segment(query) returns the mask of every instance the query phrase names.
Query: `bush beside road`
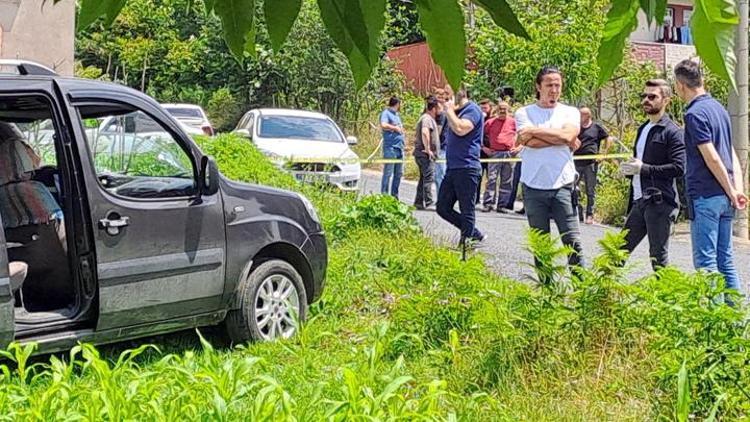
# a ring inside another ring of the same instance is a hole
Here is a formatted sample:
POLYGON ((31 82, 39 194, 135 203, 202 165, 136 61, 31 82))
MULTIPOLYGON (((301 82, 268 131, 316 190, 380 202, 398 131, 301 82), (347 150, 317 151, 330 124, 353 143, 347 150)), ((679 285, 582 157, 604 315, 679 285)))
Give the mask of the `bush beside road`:
POLYGON ((309 321, 294 339, 219 349, 189 333, 179 340, 123 351, 124 345, 104 348, 76 347, 69 355, 44 358, 29 367, 26 349, 12 347, 6 355, 18 363, 0 366, 0 409, 8 419, 41 420, 59 419, 246 420, 358 420, 362 419, 471 420, 623 420, 707 418, 714 412, 726 420, 747 417, 750 411, 747 329, 741 313, 711 301, 720 292, 705 278, 668 270, 633 284, 612 264, 623 257, 616 249, 622 240, 609 235, 591 269, 574 281, 552 264, 561 252, 545 238, 531 238, 537 255, 549 258, 546 270, 566 288, 538 288, 496 275, 479 254, 462 263, 456 252, 436 245, 418 230, 417 222, 393 198, 379 197, 362 200, 318 186, 300 185, 271 164, 248 143, 230 135, 202 141, 204 150, 215 157, 225 175, 237 180, 266 184, 302 192, 314 202, 330 235, 330 264, 326 290, 320 302, 312 306, 309 321))

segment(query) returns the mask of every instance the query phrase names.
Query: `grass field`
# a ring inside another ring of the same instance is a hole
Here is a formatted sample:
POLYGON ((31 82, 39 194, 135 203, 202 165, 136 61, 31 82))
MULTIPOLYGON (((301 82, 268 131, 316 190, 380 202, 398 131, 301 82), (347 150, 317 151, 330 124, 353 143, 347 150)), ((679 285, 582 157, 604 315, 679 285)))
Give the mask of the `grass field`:
POLYGON ((203 141, 203 150, 214 156, 227 177, 303 191, 317 206, 329 235, 330 259, 326 291, 295 339, 234 347, 224 345, 218 328, 186 333, 103 347, 80 346, 65 354, 28 360, 29 348, 11 347, 5 356, 14 361, 0 367, 0 409, 4 419, 43 420, 509 420, 633 420, 662 419, 734 420, 750 417, 750 345, 744 311, 721 305, 721 281, 704 275, 687 276, 670 268, 634 284, 626 282, 625 271, 616 265, 622 257, 622 239, 614 235, 602 240, 605 252, 589 268, 572 277, 557 263, 565 251, 545 237, 531 234, 529 243, 540 262, 540 271, 555 282, 541 287, 506 279, 490 272, 479 255, 461 263, 457 252, 437 247, 424 236, 406 206, 386 197, 358 198, 313 186, 301 186, 270 164, 247 143, 227 135, 203 141))

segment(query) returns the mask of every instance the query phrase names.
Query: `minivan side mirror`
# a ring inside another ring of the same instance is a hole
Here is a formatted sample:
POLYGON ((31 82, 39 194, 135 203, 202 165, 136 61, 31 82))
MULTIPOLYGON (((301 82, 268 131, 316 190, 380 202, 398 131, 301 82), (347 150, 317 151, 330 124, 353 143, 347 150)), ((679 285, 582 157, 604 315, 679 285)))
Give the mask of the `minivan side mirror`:
POLYGON ((208 196, 214 195, 218 192, 220 175, 217 164, 214 159, 204 155, 201 159, 201 163, 199 177, 199 190, 201 195, 208 196))
POLYGON ((357 137, 353 136, 347 136, 346 138, 347 144, 351 145, 355 145, 359 142, 358 141, 357 137))

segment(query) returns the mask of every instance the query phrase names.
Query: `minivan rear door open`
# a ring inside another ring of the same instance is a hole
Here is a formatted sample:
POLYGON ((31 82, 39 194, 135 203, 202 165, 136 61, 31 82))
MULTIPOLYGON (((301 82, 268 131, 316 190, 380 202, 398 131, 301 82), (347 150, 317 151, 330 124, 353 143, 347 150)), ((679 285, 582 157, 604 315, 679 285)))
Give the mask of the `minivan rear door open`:
MULTIPOLYGON (((11 286, 8 261, 7 252, 7 247, 5 239, 4 230, 0 230, 0 347, 5 348, 8 344, 14 340, 15 331, 14 312, 14 298, 11 286)), ((2 227, 2 222, 0 217, 0 227, 2 227)))

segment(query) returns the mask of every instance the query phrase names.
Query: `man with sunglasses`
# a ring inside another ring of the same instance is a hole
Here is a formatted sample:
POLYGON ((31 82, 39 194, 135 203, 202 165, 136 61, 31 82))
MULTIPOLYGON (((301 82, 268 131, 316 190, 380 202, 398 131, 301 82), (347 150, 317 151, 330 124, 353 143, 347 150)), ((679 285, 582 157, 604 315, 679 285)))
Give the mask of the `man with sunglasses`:
POLYGON ((642 107, 649 120, 641 125, 637 132, 633 158, 621 164, 621 172, 631 179, 630 197, 627 218, 625 223, 626 235, 626 248, 630 253, 637 247, 644 237, 648 236, 650 256, 654 270, 668 265, 668 254, 669 238, 678 213, 679 202, 676 186, 676 179, 683 176, 685 167, 685 147, 683 130, 676 125, 665 112, 671 98, 671 90, 667 81, 660 79, 654 79, 646 82, 641 98, 642 107))

